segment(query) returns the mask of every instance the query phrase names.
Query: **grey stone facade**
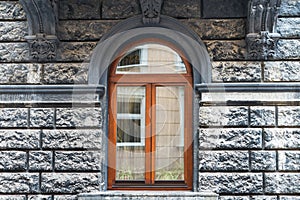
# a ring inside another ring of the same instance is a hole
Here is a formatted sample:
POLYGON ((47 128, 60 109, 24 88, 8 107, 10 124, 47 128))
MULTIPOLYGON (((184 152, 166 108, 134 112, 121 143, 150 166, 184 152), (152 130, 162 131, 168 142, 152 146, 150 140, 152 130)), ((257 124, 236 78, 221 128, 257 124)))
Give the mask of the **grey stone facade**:
MULTIPOLYGON (((0 100, 0 200, 76 200, 79 193, 101 192, 105 187, 105 164, 106 126, 105 121, 107 110, 104 98, 92 97, 83 100, 82 93, 71 95, 61 93, 52 98, 51 93, 39 94, 33 89, 29 96, 2 93, 0 100)), ((245 98, 236 94, 221 94, 211 98, 200 99, 197 120, 195 124, 198 134, 194 137, 197 141, 197 191, 209 190, 218 194, 220 200, 298 200, 300 193, 300 109, 299 92, 290 92, 291 99, 269 98, 265 92, 253 91, 253 96, 249 95, 245 98)), ((16 0, 0 0, 0 86, 19 85, 32 88, 39 85, 86 85, 88 81, 88 62, 97 42, 119 22, 133 16, 141 14, 138 0, 87 0, 83 1, 71 0, 58 0, 58 8, 57 36, 59 40, 56 59, 48 62, 32 62, 29 55, 30 49, 25 37, 28 33, 28 20, 20 2, 16 0)), ((176 18, 191 29, 204 41, 211 60, 212 83, 237 84, 242 83, 298 83, 300 79, 300 0, 283 0, 279 12, 277 31, 280 35, 276 56, 267 60, 248 60, 247 55, 247 44, 245 40, 247 29, 247 0, 189 0, 185 1, 175 0, 164 0, 162 14, 176 18)), ((200 199, 189 194, 185 197, 175 199, 200 199)), ((121 196, 107 194, 107 199, 117 199, 121 196)), ((132 195, 127 199, 140 199, 146 196, 132 195)), ((288 93, 283 91, 273 95, 282 97, 288 93)), ((173 199, 163 194, 160 199, 173 199)), ((151 194, 145 199, 157 199, 151 194)))

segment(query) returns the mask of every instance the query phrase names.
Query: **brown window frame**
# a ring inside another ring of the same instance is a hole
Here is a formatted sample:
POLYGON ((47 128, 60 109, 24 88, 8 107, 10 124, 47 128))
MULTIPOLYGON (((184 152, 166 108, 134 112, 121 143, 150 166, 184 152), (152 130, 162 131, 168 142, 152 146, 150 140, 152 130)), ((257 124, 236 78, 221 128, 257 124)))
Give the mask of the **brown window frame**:
POLYGON ((109 98, 108 113, 109 114, 108 121, 109 125, 108 136, 108 176, 107 189, 110 190, 192 190, 193 180, 193 138, 192 134, 193 120, 192 108, 193 96, 193 79, 191 67, 187 61, 178 50, 171 45, 164 42, 150 39, 139 43, 144 43, 155 42, 170 47, 180 55, 185 65, 187 72, 183 74, 116 74, 116 69, 119 62, 126 51, 132 47, 136 46, 137 43, 131 45, 124 49, 124 53, 113 62, 110 69, 108 85, 109 98), (184 173, 184 181, 155 181, 155 130, 155 123, 151 123, 151 120, 155 122, 155 112, 150 113, 150 109, 155 103, 155 94, 157 86, 185 86, 184 121, 184 173), (146 114, 145 152, 146 156, 145 163, 145 181, 121 181, 115 180, 116 174, 116 133, 117 129, 116 114, 117 100, 115 91, 117 86, 144 86, 146 89, 146 112, 151 114, 150 115, 146 114), (146 125, 151 124, 150 127, 146 125))

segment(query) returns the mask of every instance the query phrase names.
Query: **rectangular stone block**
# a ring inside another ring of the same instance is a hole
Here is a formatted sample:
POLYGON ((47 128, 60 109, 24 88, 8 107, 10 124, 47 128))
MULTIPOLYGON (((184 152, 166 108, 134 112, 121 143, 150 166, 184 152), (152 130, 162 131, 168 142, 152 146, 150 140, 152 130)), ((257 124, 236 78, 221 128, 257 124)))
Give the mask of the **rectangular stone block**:
POLYGON ((14 194, 15 193, 37 193, 39 190, 39 175, 36 173, 0 173, 0 193, 14 194))
POLYGON ((277 197, 278 196, 270 196, 263 195, 259 196, 253 196, 252 195, 251 200, 278 200, 277 197))
POLYGON ((300 196, 280 196, 279 199, 282 200, 300 200, 300 196))
POLYGON ((100 151, 88 151, 84 152, 76 151, 67 152, 59 151, 55 153, 55 169, 61 171, 97 171, 101 170, 102 160, 100 151))
POLYGON ((141 12, 140 5, 138 0, 125 0, 121 1, 117 0, 104 0, 102 6, 102 18, 105 19, 122 19, 134 16, 140 14, 141 14, 141 12))
POLYGON ((246 17, 247 15, 247 9, 248 1, 246 0, 203 0, 203 17, 206 18, 233 18, 246 17))
POLYGON ((282 2, 280 8, 279 14, 283 16, 299 16, 300 14, 300 2, 297 0, 282 0, 282 2))
POLYGON ((283 62, 280 61, 276 62, 265 62, 264 71, 264 81, 269 82, 281 82, 296 81, 300 81, 300 63, 296 61, 295 62, 291 61, 285 61, 283 62))
POLYGON ((101 149, 102 145, 102 130, 86 129, 84 130, 77 129, 73 130, 43 130, 42 135, 43 140, 42 147, 46 149, 64 149, 62 150, 71 149, 101 149))
POLYGON ((299 183, 300 178, 300 174, 298 173, 266 173, 265 176, 265 189, 266 193, 278 194, 282 193, 289 194, 300 193, 300 181, 299 183))
POLYGON ((27 127, 28 123, 28 109, 26 108, 0 108, 0 127, 13 127, 15 128, 20 127, 27 127))
POLYGON ((244 171, 249 170, 249 155, 248 151, 199 151, 199 170, 202 171, 244 171))
POLYGON ((261 81, 261 72, 262 74, 261 64, 258 62, 213 62, 212 65, 212 81, 215 82, 256 82, 261 81))
POLYGON ((48 151, 32 151, 30 152, 29 153, 29 170, 34 171, 48 171, 53 169, 52 164, 53 166, 52 160, 52 156, 53 158, 52 152, 48 151))
POLYGON ((39 64, 29 64, 21 63, 19 64, 1 64, 0 67, 0 83, 3 84, 36 84, 40 83, 41 79, 41 65, 39 64))
POLYGON ((96 46, 97 43, 95 42, 61 42, 58 49, 57 54, 57 61, 66 62, 72 62, 76 61, 81 62, 87 60, 92 54, 92 52, 96 46))
POLYGON ((276 161, 277 163, 276 156, 276 152, 274 151, 252 151, 250 155, 251 157, 251 170, 256 171, 275 171, 276 169, 276 161))
MULTIPOLYGON (((24 38, 28 33, 28 29, 27 22, 22 21, 20 22, 0 22, 0 40, 3 41, 25 41, 25 38, 24 38)), ((1 2, 0 5, 1 7, 1 2)))
POLYGON ((54 108, 31 108, 30 111, 30 127, 53 127, 54 125, 54 108))
POLYGON ((13 20, 20 19, 26 19, 26 15, 21 5, 18 1, 0 1, 0 19, 9 20, 15 19, 13 20))
POLYGON ((82 1, 74 0, 61 0, 58 2, 59 6, 59 15, 58 15, 60 19, 100 19, 100 2, 102 2, 103 1, 93 0, 86 0, 82 1))
POLYGON ((101 108, 57 108, 56 111, 56 127, 102 127, 103 120, 102 117, 102 113, 101 108))
POLYGON ((20 151, 0 151, 0 171, 11 171, 13 170, 18 171, 22 171, 26 170, 27 164, 27 156, 26 152, 20 151))
MULTIPOLYGON (((278 33, 280 33, 283 38, 293 38, 300 37, 300 28, 299 26, 300 22, 300 18, 298 18, 294 17, 296 18, 278 18, 277 25, 277 29, 278 33)), ((300 4, 299 5, 300 7, 300 4)))
POLYGON ((296 149, 300 148, 300 130, 297 128, 285 128, 287 129, 281 128, 273 128, 275 129, 270 128, 268 129, 264 129, 264 135, 265 147, 268 149, 296 149))
POLYGON ((258 128, 236 128, 232 129, 226 128, 214 128, 210 129, 200 129, 199 132, 199 143, 200 149, 253 149, 262 148, 262 130, 258 128))
POLYGON ((40 131, 36 130, 0 130, 0 149, 36 149, 40 147, 39 142, 40 144, 40 131))
POLYGON ((216 126, 247 126, 248 124, 248 108, 244 106, 213 106, 209 107, 200 107, 199 112, 199 122, 200 126, 211 126, 209 127, 216 126))
POLYGON ((167 0, 169 1, 164 1, 162 8, 162 11, 161 11, 163 15, 171 16, 177 18, 199 18, 201 13, 201 8, 200 1, 196 0, 184 0, 186 1, 178 0, 167 0))
POLYGON ((300 169, 300 152, 298 151, 279 151, 278 154, 278 164, 279 170, 286 171, 299 171, 300 169))
POLYGON ((300 106, 279 106, 278 109, 278 126, 299 126, 300 124, 300 106))
POLYGON ((54 195, 54 200, 78 200, 77 195, 54 195))
POLYGON ((26 200, 26 195, 0 195, 0 200, 26 200))
POLYGON ((251 200, 249 196, 219 196, 219 200, 251 200))
POLYGON ((300 51, 300 39, 282 39, 278 41, 278 52, 277 59, 299 59, 300 51))
POLYGON ((19 42, 17 43, 0 43, 0 53, 1 57, 0 58, 0 62, 25 62, 29 61, 29 48, 27 43, 25 42, 19 42))
POLYGON ((250 125, 253 126, 275 126, 275 107, 271 106, 253 106, 251 107, 250 108, 250 125))
POLYGON ((30 200, 52 200, 52 196, 50 195, 29 195, 28 198, 30 200))
POLYGON ((236 194, 242 193, 245 194, 254 193, 258 194, 263 192, 263 178, 262 173, 199 173, 199 187, 200 191, 203 190, 212 190, 217 193, 236 194))
POLYGON ((42 173, 41 191, 44 193, 61 193, 59 194, 68 193, 66 194, 75 193, 82 193, 95 192, 99 191, 100 186, 100 182, 101 176, 100 178, 100 173, 42 173))

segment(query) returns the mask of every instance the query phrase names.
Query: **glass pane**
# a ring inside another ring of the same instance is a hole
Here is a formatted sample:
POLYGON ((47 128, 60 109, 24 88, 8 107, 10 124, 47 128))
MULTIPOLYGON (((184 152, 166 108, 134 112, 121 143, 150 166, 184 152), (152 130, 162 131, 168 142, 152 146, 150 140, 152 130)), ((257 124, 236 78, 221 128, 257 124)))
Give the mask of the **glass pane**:
POLYGON ((167 87, 157 87, 156 90, 156 163, 156 180, 184 180, 184 87, 180 86, 171 86, 167 87))
POLYGON ((117 89, 117 151, 116 174, 116 180, 143 180, 145 171, 145 128, 145 87, 118 86, 117 89))
POLYGON ((116 72, 118 74, 138 74, 157 73, 161 74, 162 73, 174 74, 181 73, 187 73, 186 68, 181 58, 175 51, 168 47, 158 44, 147 44, 138 46, 128 51, 118 64, 116 72))

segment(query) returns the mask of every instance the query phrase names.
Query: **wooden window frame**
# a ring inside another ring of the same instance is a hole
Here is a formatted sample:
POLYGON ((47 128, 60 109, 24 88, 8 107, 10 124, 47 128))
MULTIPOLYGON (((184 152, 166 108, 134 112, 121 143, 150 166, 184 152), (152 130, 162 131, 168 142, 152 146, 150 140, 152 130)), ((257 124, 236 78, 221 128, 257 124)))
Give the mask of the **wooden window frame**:
MULTIPOLYGON (((193 182, 193 138, 192 134, 193 130, 193 116, 192 112, 193 92, 193 81, 191 68, 188 62, 182 57, 184 63, 188 73, 182 74, 119 74, 115 73, 118 64, 122 56, 119 56, 112 64, 110 69, 108 85, 109 98, 109 102, 108 112, 109 116, 108 149, 108 183, 107 181, 108 190, 192 190, 193 182), (117 112, 116 107, 117 102, 116 91, 117 86, 144 86, 146 89, 146 112, 148 113, 150 109, 155 103, 156 99, 155 97, 156 87, 163 86, 184 86, 185 95, 184 100, 184 171, 184 181, 155 181, 155 175, 154 171, 155 167, 155 134, 153 130, 155 130, 155 123, 150 126, 146 126, 151 123, 151 120, 155 121, 155 114, 147 115, 146 113, 145 122, 146 125, 145 131, 145 181, 121 181, 115 180, 116 174, 116 132, 117 127, 116 116, 117 112)), ((159 42, 159 43, 170 47, 171 45, 159 42)), ((182 55, 175 50, 181 57, 182 55)))

